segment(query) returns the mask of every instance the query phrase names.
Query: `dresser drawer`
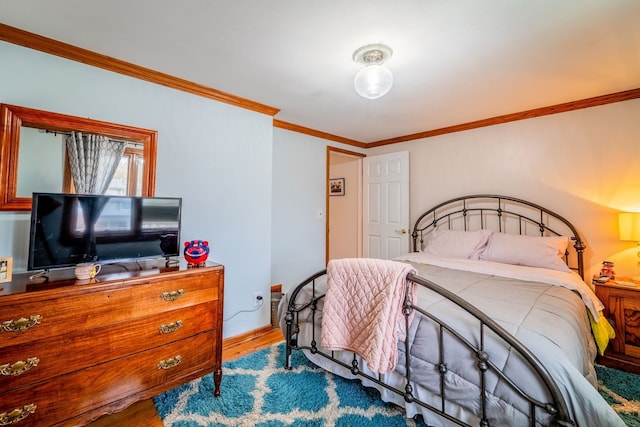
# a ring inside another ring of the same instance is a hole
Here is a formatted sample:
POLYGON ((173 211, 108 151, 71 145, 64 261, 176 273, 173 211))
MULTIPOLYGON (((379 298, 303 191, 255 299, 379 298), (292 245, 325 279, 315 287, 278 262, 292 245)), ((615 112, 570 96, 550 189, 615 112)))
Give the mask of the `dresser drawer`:
POLYGON ((7 346, 56 336, 67 333, 71 330, 89 329, 189 306, 203 302, 217 300, 220 283, 220 275, 218 270, 211 270, 208 274, 195 274, 180 276, 170 279, 137 279, 128 281, 126 286, 117 284, 101 287, 93 287, 84 292, 68 292, 63 295, 42 301, 32 301, 9 305, 0 305, 0 348, 7 346), (13 331, 20 322, 28 324, 24 330, 13 331))
POLYGON ((17 408, 23 409, 28 405, 35 405, 35 410, 15 426, 70 425, 77 424, 78 417, 72 422, 63 421, 88 411, 95 412, 96 408, 110 404, 117 406, 119 401, 125 398, 126 403, 131 403, 138 398, 147 398, 163 391, 191 378, 201 376, 218 368, 214 362, 216 351, 216 333, 212 331, 149 350, 139 354, 99 365, 6 393, 0 393, 0 413, 9 413, 17 408))
POLYGON ((94 365, 102 363, 193 336, 201 332, 216 330, 217 300, 206 303, 153 315, 129 320, 110 325, 87 330, 72 331, 68 334, 7 347, 0 349, 0 367, 5 366, 4 373, 0 370, 0 390, 6 391, 94 365), (21 362, 25 364, 23 373, 18 374, 21 362))

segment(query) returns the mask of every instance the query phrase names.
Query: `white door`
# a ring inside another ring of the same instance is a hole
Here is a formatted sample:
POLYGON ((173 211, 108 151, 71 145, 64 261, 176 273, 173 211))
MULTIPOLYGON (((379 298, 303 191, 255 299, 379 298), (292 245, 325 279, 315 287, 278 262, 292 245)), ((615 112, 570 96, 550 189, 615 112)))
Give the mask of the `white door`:
POLYGON ((363 161, 363 211, 364 215, 363 228, 363 256, 372 258, 391 259, 402 254, 409 252, 409 155, 408 150, 379 156, 365 157, 363 161))

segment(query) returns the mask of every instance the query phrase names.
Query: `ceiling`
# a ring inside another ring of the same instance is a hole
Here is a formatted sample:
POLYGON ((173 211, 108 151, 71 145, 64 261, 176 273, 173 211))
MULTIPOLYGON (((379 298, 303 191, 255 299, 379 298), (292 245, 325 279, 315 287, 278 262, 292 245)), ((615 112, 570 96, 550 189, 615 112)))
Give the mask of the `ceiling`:
POLYGON ((314 2, 297 0, 48 0, 0 0, 1 23, 181 78, 279 109, 276 119, 345 138, 368 143, 522 111, 623 91, 640 88, 640 0, 327 0, 314 2), (352 53, 362 45, 381 42, 391 47, 394 55, 385 63, 394 75, 394 86, 388 94, 372 101, 357 96, 352 80, 361 66, 352 61, 352 53))

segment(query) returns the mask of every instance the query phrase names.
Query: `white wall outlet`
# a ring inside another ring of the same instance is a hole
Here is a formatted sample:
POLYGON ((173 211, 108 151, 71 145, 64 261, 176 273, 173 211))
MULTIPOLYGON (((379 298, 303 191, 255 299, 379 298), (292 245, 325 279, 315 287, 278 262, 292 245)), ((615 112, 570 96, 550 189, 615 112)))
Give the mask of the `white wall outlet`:
POLYGON ((264 301, 263 298, 262 292, 258 291, 256 292, 254 292, 254 297, 253 302, 254 300, 254 306, 257 307, 262 305, 264 301))

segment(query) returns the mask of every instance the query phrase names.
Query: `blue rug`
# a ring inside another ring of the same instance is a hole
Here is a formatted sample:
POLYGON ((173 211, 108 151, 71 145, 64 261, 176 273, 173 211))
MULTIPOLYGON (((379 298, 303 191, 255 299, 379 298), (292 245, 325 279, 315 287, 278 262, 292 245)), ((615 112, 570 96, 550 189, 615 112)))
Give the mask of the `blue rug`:
MULTIPOLYGON (((246 426, 271 427, 290 426, 294 427, 325 426, 348 427, 410 426, 425 427, 419 415, 416 420, 405 418, 403 411, 395 406, 381 401, 377 390, 362 387, 359 381, 346 380, 328 373, 312 364, 299 351, 293 354, 293 371, 284 370, 284 342, 239 359, 224 364, 220 398, 213 398, 214 383, 211 374, 178 387, 154 398, 154 403, 165 427, 199 427, 246 426)), ((596 366, 600 393, 619 414, 628 426, 640 427, 640 376, 600 366, 596 366)))
POLYGON ((640 427, 640 375, 633 374, 597 365, 596 370, 599 383, 599 392, 612 407, 621 417, 628 427, 640 427))
POLYGON ((362 387, 359 381, 346 380, 328 373, 309 362, 301 352, 293 352, 293 371, 284 370, 284 342, 239 359, 224 364, 220 398, 213 398, 214 383, 211 374, 178 387, 154 398, 154 403, 165 427, 188 427, 249 426, 270 427, 291 426, 295 427, 320 426, 352 427, 407 426, 425 426, 423 422, 405 418, 404 412, 395 406, 382 401, 377 390, 362 387))

